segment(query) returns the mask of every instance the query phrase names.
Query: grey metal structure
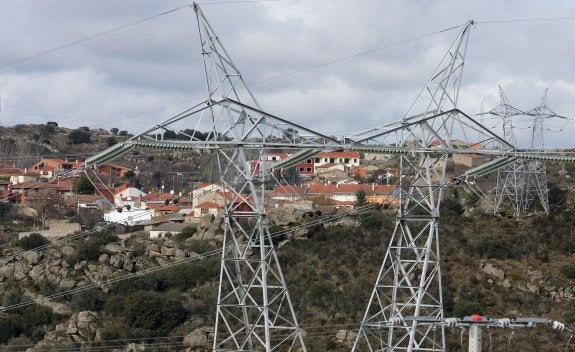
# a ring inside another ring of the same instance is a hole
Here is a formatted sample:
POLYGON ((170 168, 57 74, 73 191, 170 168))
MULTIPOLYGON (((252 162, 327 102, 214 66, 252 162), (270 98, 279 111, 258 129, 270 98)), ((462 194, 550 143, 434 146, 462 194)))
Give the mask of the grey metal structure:
POLYGON ((276 253, 274 241, 268 229, 264 205, 265 186, 269 173, 269 166, 264 163, 264 155, 267 147, 317 148, 339 145, 338 141, 262 111, 254 96, 245 83, 239 70, 228 54, 198 5, 194 3, 193 8, 197 18, 207 90, 207 99, 191 108, 153 127, 123 143, 114 146, 86 160, 86 165, 100 164, 128 152, 134 148, 153 148, 165 150, 202 150, 214 153, 219 167, 221 188, 225 201, 223 222, 224 230, 213 351, 306 351, 303 337, 276 253))
MULTIPOLYGON (((516 160, 498 169, 497 184, 494 203, 494 213, 498 213, 503 210, 505 202, 509 203, 515 217, 526 216, 534 204, 538 201, 544 213, 549 214, 547 177, 546 176, 546 163, 542 160, 516 160)), ((545 92, 538 106, 528 111, 522 111, 510 105, 500 86, 500 105, 487 113, 502 117, 504 137, 510 144, 516 145, 513 128, 512 118, 516 116, 529 116, 533 117, 532 131, 529 149, 531 153, 544 153, 544 120, 548 118, 565 118, 552 111, 546 104, 547 90, 545 92)))
MULTIPOLYGON (((264 188, 266 173, 264 168, 255 170, 249 160, 263 160, 264 148, 253 150, 251 157, 241 145, 231 149, 217 149, 217 159, 220 172, 221 186, 225 196, 224 232, 213 351, 251 351, 255 350, 272 351, 283 348, 287 351, 306 351, 304 341, 278 260, 273 242, 267 226, 264 208, 264 188)), ((234 142, 255 138, 265 140, 268 128, 261 123, 267 118, 249 114, 245 108, 228 103, 214 104, 215 100, 231 98, 239 102, 247 102, 259 109, 259 105, 198 5, 194 4, 197 19, 208 94, 209 114, 213 122, 213 140, 231 138, 234 142)))
MULTIPOLYGON (((530 161, 526 163, 527 184, 526 189, 526 197, 529 202, 533 202, 534 200, 538 199, 544 212, 548 214, 550 210, 549 207, 546 163, 543 161, 530 161)), ((547 106, 546 100, 547 100, 548 89, 546 89, 540 101, 539 105, 524 114, 533 117, 532 135, 530 149, 534 152, 542 153, 544 150, 544 119, 557 118, 566 119, 566 117, 557 114, 547 106)))
POLYGON ((439 211, 445 188, 459 183, 459 180, 446 180, 447 161, 451 152, 475 152, 479 149, 494 151, 513 148, 468 116, 457 109, 457 104, 468 39, 473 22, 469 21, 465 26, 416 100, 402 120, 353 135, 348 138, 362 145, 371 143, 390 146, 411 147, 413 153, 400 155, 400 203, 395 228, 387 250, 352 350, 357 351, 443 351, 445 347, 444 326, 424 324, 428 319, 443 321, 443 304, 438 236, 439 211), (471 140, 471 136, 482 135, 481 139, 471 140), (416 115, 413 111, 422 111, 416 115), (477 141, 482 141, 480 148, 477 141))
MULTIPOLYGON (((493 210, 495 214, 501 212, 505 201, 509 202, 512 210, 515 217, 526 215, 530 203, 527 190, 528 167, 524 160, 516 160, 498 169, 497 175, 497 185, 495 189, 495 197, 493 205, 493 210)), ((501 87, 499 87, 500 105, 492 109, 488 113, 502 118, 503 128, 503 138, 512 145, 516 145, 516 140, 514 132, 513 117, 524 115, 523 111, 511 106, 501 87)))

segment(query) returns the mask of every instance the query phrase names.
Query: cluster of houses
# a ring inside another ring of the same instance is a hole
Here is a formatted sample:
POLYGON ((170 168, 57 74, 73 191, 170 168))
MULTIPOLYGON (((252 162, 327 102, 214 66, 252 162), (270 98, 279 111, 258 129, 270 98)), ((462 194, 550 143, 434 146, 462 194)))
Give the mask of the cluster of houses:
MULTIPOLYGON (((0 199, 16 204, 26 204, 31 193, 47 189, 56 191, 78 210, 82 208, 95 208, 103 210, 104 221, 119 223, 129 226, 163 222, 184 224, 198 222, 206 216, 213 217, 220 215, 226 202, 230 200, 223 188, 219 184, 199 183, 185 193, 165 192, 161 190, 152 190, 146 193, 128 184, 123 184, 115 188, 104 186, 103 182, 96 184, 96 192, 92 195, 78 195, 73 192, 73 186, 81 170, 82 162, 77 160, 44 159, 39 162, 24 169, 4 165, 0 165, 0 199)), ((396 188, 394 183, 400 175, 397 169, 360 163, 360 154, 355 151, 322 152, 295 165, 295 172, 301 176, 298 185, 279 184, 266 197, 266 207, 273 208, 289 206, 309 210, 319 206, 329 206, 337 208, 352 207, 356 203, 358 192, 363 192, 365 202, 394 205, 396 188), (379 176, 384 175, 385 182, 359 183, 368 176, 377 172, 379 176)), ((262 160, 250 161, 252 171, 257 172, 262 163, 274 164, 288 157, 288 153, 267 153, 262 160)), ((120 178, 132 169, 119 165, 107 164, 99 167, 99 173, 120 178)), ((474 159, 457 161, 460 163, 473 165, 478 161, 474 159)))

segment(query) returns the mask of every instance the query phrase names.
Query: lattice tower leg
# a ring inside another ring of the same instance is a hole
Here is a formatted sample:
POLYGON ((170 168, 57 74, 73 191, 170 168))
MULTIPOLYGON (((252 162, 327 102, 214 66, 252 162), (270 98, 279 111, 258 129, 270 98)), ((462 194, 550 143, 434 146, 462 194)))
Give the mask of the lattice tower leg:
POLYGON ((249 170, 241 167, 246 159, 242 148, 238 148, 231 156, 220 150, 219 160, 222 183, 227 198, 224 219, 225 230, 221 264, 221 270, 216 317, 215 336, 212 351, 306 351, 302 336, 276 253, 272 237, 269 233, 263 208, 263 186, 256 188, 249 170))
POLYGON ((446 156, 433 160, 427 156, 420 156, 418 163, 406 157, 401 158, 402 170, 409 168, 413 171, 409 180, 404 180, 400 183, 401 203, 396 225, 358 334, 353 346, 353 351, 443 351, 445 347, 444 327, 440 325, 424 323, 428 319, 443 320, 443 306, 438 235, 439 209, 443 187, 441 183, 445 174, 446 156))

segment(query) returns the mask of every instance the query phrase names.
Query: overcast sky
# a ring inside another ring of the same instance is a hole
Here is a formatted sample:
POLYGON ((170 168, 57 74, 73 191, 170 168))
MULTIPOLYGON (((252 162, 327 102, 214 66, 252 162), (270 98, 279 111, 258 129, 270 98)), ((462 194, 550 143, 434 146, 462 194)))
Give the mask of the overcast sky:
MULTIPOLYGON (((509 0, 496 1, 342 0, 281 0, 200 5, 247 82, 267 81, 251 86, 264 110, 327 134, 341 136, 398 119, 405 113, 460 30, 450 30, 414 41, 275 79, 269 79, 462 24, 471 19, 481 22, 522 19, 571 18, 563 20, 477 23, 471 32, 459 106, 470 115, 498 105, 498 85, 502 86, 513 106, 527 110, 537 105, 545 89, 549 87, 548 106, 558 114, 575 117, 575 1, 509 0)), ((88 126, 109 129, 114 127, 137 133, 185 108, 205 96, 196 20, 192 9, 187 7, 148 21, 5 67, 0 69, 1 125, 55 121, 66 127, 88 126)), ((0 23, 0 66, 51 49, 188 4, 185 0, 97 0, 1 0, 0 23)), ((574 147, 575 121, 546 121, 546 147, 574 147)), ((517 122, 520 143, 526 144, 530 122, 525 118, 517 122)), ((497 130, 497 120, 486 117, 485 124, 497 130)))

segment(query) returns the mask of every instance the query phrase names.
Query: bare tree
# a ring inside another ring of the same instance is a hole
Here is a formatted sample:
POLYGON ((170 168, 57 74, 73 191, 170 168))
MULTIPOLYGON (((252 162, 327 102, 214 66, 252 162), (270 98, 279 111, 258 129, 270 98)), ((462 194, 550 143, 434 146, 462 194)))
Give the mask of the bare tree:
POLYGON ((28 197, 29 206, 37 211, 39 220, 41 221, 41 227, 44 228, 46 221, 49 217, 54 217, 60 214, 62 207, 63 203, 63 199, 59 193, 55 190, 45 189, 31 194, 28 197))

